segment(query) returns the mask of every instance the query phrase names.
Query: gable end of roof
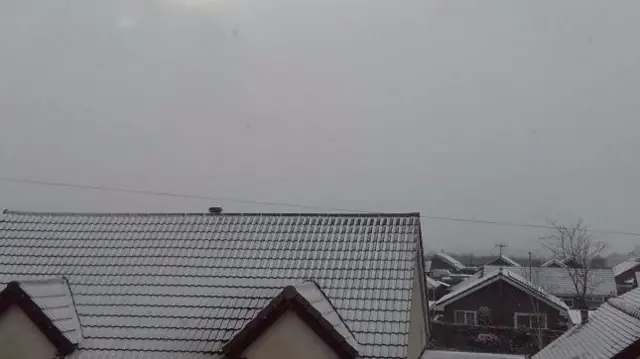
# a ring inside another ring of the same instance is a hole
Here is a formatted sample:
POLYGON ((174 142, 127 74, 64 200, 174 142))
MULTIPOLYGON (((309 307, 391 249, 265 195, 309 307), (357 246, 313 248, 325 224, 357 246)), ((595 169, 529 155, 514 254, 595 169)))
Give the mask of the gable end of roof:
POLYGON ((20 286, 18 282, 13 281, 7 284, 5 288, 0 294, 0 315, 13 305, 17 305, 24 313, 45 336, 57 350, 57 354, 61 356, 65 356, 72 353, 75 347, 67 337, 56 327, 52 321, 42 310, 20 286))
POLYGON ((291 310, 324 341, 332 348, 341 359, 355 359, 359 354, 357 349, 350 345, 342 335, 313 307, 306 298, 303 297, 294 286, 287 286, 239 332, 228 342, 222 347, 222 353, 231 358, 239 358, 243 351, 245 350, 287 311, 291 310))
POLYGON ((566 312, 568 317, 568 307, 558 298, 552 294, 543 291, 532 283, 512 273, 499 271, 500 272, 494 272, 484 277, 480 278, 466 286, 441 298, 433 307, 442 307, 451 303, 491 284, 500 280, 504 281, 524 292, 535 297, 560 311, 566 312))

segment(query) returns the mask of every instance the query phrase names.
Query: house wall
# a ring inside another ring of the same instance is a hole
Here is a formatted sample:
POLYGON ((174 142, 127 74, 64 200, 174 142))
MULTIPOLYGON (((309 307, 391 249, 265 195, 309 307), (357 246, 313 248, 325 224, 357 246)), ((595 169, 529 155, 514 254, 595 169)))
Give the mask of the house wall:
POLYGON ((433 256, 431 259, 431 264, 430 271, 432 271, 435 269, 441 269, 448 270, 453 273, 457 272, 457 269, 437 256, 433 256))
POLYGON ((271 359, 294 358, 319 359, 338 359, 337 355, 312 329, 293 312, 289 311, 283 315, 246 349, 242 356, 247 359, 271 359))
MULTIPOLYGON (((414 272, 414 276, 411 303, 410 322, 410 326, 407 359, 413 359, 418 358, 426 346, 428 335, 428 330, 425 315, 427 314, 424 309, 427 302, 427 298, 423 296, 423 293, 421 283, 424 283, 423 273, 419 270, 417 265, 414 272)), ((423 288, 427 288, 425 284, 423 288)))
POLYGON ((549 329, 566 329, 566 325, 564 326, 559 325, 559 319, 565 322, 569 319, 561 318, 559 310, 541 301, 534 298, 532 304, 532 298, 528 294, 506 282, 500 280, 487 286, 451 303, 444 308, 444 322, 454 323, 454 310, 463 310, 478 311, 479 308, 485 306, 491 310, 491 326, 514 326, 514 313, 519 312, 531 313, 538 312, 547 314, 547 325, 549 329), (538 309, 537 311, 533 303, 537 303, 538 309))
POLYGON ((0 359, 50 359, 55 357, 57 350, 40 330, 27 316, 19 307, 12 305, 0 316, 0 359))

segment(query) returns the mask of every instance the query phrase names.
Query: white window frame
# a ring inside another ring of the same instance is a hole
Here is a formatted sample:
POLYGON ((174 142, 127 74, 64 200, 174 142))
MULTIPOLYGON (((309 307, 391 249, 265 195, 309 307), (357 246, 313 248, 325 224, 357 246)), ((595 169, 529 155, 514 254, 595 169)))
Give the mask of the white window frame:
POLYGON ((547 313, 539 313, 519 312, 515 312, 514 315, 514 328, 519 328, 518 325, 518 316, 536 317, 540 317, 543 318, 543 322, 544 326, 541 328, 536 328, 532 327, 532 321, 530 317, 529 322, 529 326, 526 328, 533 329, 547 329, 548 327, 547 313))
POLYGON ((458 324, 471 325, 477 325, 477 311, 465 310, 454 310, 454 323, 458 324), (464 322, 461 323, 457 321, 457 316, 458 312, 463 314, 464 322), (473 317, 473 323, 468 323, 467 320, 467 315, 472 313, 473 317))

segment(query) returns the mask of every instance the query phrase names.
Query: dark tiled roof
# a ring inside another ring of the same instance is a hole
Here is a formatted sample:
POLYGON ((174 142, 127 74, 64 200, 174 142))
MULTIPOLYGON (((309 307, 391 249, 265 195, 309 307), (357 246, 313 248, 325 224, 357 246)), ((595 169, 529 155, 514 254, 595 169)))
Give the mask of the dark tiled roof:
POLYGON ((559 338, 554 341, 533 357, 535 359, 607 359, 619 355, 632 345, 640 343, 640 288, 626 293, 618 297, 611 299, 594 312, 590 312, 589 321, 585 324, 578 325, 573 327, 559 338))
POLYGON ((365 215, 319 214, 72 214, 5 212, 0 223, 0 284, 15 280, 65 276, 70 283, 84 336, 73 358, 201 358, 220 352, 220 347, 248 322, 285 286, 307 279, 314 279, 324 291, 360 344, 365 357, 403 358, 407 353, 411 291, 420 241, 420 222, 417 214, 369 214, 365 215))

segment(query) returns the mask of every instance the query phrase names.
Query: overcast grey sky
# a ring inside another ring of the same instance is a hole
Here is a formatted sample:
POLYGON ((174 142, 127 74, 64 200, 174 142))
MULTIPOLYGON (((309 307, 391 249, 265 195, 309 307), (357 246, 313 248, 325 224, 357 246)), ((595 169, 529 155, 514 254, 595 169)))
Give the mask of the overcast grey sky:
MULTIPOLYGON (((419 211, 424 214, 534 223, 582 217, 590 227, 640 232, 640 100, 640 49, 638 45, 640 2, 588 0, 474 1, 428 0, 381 1, 371 0, 107 0, 5 1, 0 11, 0 175, 33 179, 380 211, 419 211)), ((302 209, 80 190, 0 183, 0 207, 29 210, 100 211, 204 211, 210 205, 223 205, 227 211, 298 211, 302 209)), ((507 242, 511 251, 538 250, 539 230, 425 220, 423 230, 428 250, 492 251, 495 243, 507 242)), ((640 237, 598 235, 618 251, 630 250, 640 237)))

